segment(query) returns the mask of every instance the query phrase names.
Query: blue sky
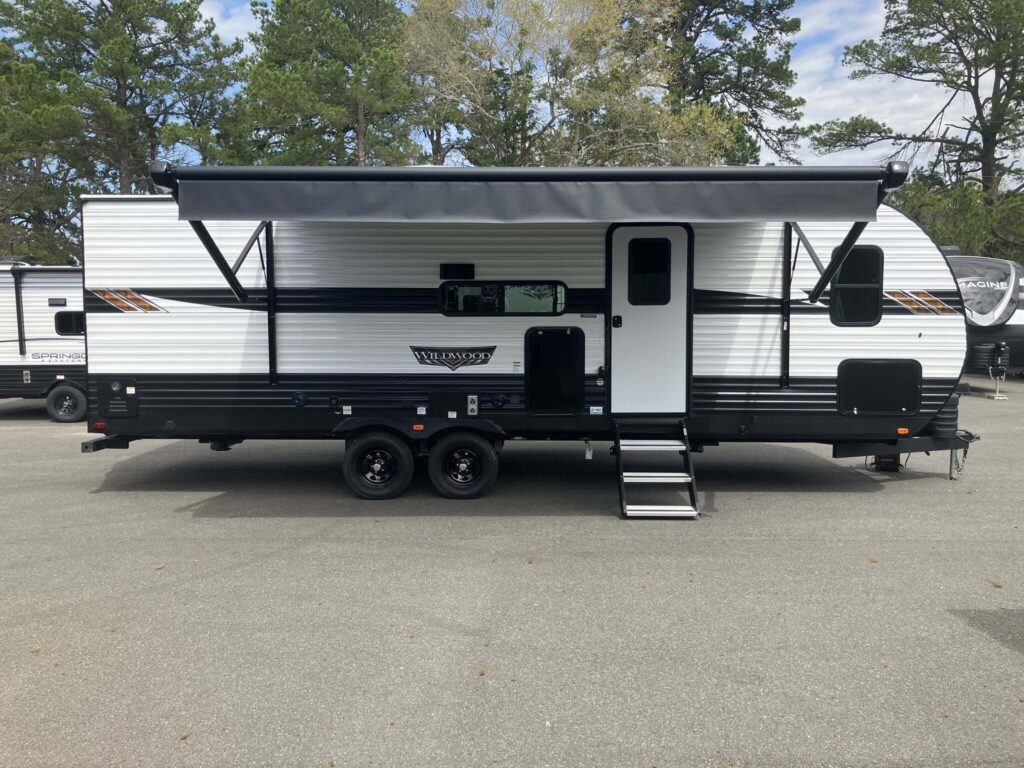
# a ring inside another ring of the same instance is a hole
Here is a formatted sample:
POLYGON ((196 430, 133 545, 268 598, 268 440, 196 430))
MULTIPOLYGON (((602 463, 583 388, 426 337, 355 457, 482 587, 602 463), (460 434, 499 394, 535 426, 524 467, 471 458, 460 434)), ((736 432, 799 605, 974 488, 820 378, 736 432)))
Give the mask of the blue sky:
MULTIPOLYGON (((943 92, 935 86, 879 79, 851 81, 841 64, 844 46, 878 35, 882 30, 884 15, 882 0, 797 0, 793 13, 803 21, 793 53, 793 66, 799 77, 794 92, 806 99, 805 118, 806 122, 820 122, 861 113, 884 121, 896 128, 908 130, 923 127, 943 102, 943 92)), ((205 14, 215 19, 221 35, 227 38, 240 37, 256 28, 247 0, 204 0, 202 6, 205 14)), ((839 153, 823 157, 816 156, 805 148, 800 153, 802 162, 820 164, 851 163, 863 164, 880 161, 889 151, 882 147, 869 150, 839 153)))

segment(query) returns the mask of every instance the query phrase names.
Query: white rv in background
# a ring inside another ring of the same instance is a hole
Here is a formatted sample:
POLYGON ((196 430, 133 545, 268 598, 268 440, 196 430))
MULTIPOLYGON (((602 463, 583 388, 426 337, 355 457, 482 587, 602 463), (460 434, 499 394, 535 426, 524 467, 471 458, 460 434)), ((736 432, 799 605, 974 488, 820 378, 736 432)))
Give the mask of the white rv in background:
POLYGON ((430 479, 441 494, 458 499, 479 495, 495 479, 500 448, 507 439, 611 439, 619 463, 620 511, 625 517, 693 517, 698 513, 691 453, 728 440, 829 443, 837 457, 962 448, 949 407, 965 358, 965 329, 959 290, 944 256, 919 227, 880 200, 906 178, 907 167, 841 168, 454 169, 450 168, 177 168, 158 163, 151 176, 171 197, 86 197, 83 208, 91 431, 103 435, 82 445, 85 451, 123 447, 140 438, 194 438, 220 451, 247 439, 344 439, 344 473, 355 493, 367 498, 394 498, 409 485, 416 455, 428 457, 430 479), (647 462, 659 454, 680 462, 671 472, 647 462))
POLYGON ((1007 353, 1000 362, 1010 376, 1024 374, 1024 309, 1021 304, 1023 295, 1024 269, 1019 263, 1005 260, 972 256, 952 255, 948 257, 962 293, 968 329, 968 342, 967 371, 986 374, 997 361, 997 344, 1005 344, 1007 353))
POLYGON ((76 267, 33 266, 16 262, 0 263, 0 398, 45 398, 48 414, 55 420, 63 422, 81 421, 86 415, 86 370, 82 281, 82 268, 76 267))

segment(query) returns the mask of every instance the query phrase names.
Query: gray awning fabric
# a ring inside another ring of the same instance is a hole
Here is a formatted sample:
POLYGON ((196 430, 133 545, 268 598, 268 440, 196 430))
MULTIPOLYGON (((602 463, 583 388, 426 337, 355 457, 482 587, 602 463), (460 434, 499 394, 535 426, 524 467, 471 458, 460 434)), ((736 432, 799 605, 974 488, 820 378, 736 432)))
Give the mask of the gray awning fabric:
POLYGON ((834 168, 829 167, 546 169, 198 167, 174 168, 166 165, 151 169, 154 180, 177 195, 181 220, 209 220, 494 223, 613 223, 732 221, 874 221, 882 189, 900 184, 901 169, 873 167, 834 168))

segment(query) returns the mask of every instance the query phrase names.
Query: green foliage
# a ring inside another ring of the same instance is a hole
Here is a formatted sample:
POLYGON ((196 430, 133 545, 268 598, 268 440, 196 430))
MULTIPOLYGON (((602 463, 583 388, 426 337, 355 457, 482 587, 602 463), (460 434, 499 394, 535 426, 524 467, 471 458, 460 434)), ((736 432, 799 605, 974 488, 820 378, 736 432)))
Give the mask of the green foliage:
POLYGON ((406 116, 411 109, 411 86, 402 61, 401 44, 404 15, 393 0, 279 0, 271 6, 259 1, 253 4, 261 28, 253 38, 255 53, 242 96, 236 101, 227 150, 235 156, 273 163, 296 164, 374 165, 404 163, 414 154, 406 116))
POLYGON ((659 56, 643 56, 632 47, 639 42, 622 22, 623 8, 619 0, 418 0, 407 26, 408 67, 417 74, 417 91, 430 105, 417 122, 421 132, 430 139, 432 163, 456 153, 471 164, 532 165, 642 165, 676 163, 706 164, 751 154, 745 122, 724 107, 710 107, 703 101, 671 106, 662 86, 666 79, 659 56))
POLYGON ((796 141, 803 134, 796 124, 802 115, 803 100, 789 94, 797 78, 789 63, 793 37, 800 29, 800 20, 790 16, 794 0, 623 0, 624 41, 628 50, 637 58, 656 57, 665 76, 664 85, 670 105, 681 107, 697 103, 712 104, 735 117, 748 139, 739 143, 735 159, 757 162, 756 143, 761 142, 782 158, 792 160, 796 141))
POLYGON ((896 190, 889 200, 892 204, 924 228, 935 241, 942 245, 956 245, 966 254, 1008 259, 1024 262, 1024 197, 1017 195, 1006 198, 998 205, 992 206, 980 184, 964 184, 948 188, 936 174, 923 174, 896 190))
POLYGON ((206 156, 224 92, 234 79, 234 62, 241 45, 222 43, 199 13, 200 0, 0 0, 0 25, 5 31, 2 55, 4 100, 2 105, 0 157, 4 165, 3 222, 5 240, 46 261, 62 262, 77 249, 76 195, 82 192, 116 191, 126 193, 152 190, 146 175, 146 161, 160 157, 206 156))
POLYGON ((1024 146, 1024 0, 885 0, 886 20, 881 38, 867 40, 846 49, 845 63, 853 68, 853 78, 886 77, 935 84, 950 95, 944 106, 916 131, 902 132, 863 116, 812 127, 815 147, 823 152, 895 142, 897 152, 914 155, 922 149, 931 151, 931 167, 953 186, 972 180, 979 181, 989 201, 995 204, 1003 193, 1024 181, 1020 160, 1024 146), (957 114, 962 104, 965 112, 957 114))
POLYGON ((30 256, 41 262, 62 261, 74 251, 73 239, 76 234, 74 196, 84 188, 80 176, 86 165, 77 139, 83 128, 82 116, 65 91, 32 61, 19 56, 10 43, 0 40, 0 256, 30 256))

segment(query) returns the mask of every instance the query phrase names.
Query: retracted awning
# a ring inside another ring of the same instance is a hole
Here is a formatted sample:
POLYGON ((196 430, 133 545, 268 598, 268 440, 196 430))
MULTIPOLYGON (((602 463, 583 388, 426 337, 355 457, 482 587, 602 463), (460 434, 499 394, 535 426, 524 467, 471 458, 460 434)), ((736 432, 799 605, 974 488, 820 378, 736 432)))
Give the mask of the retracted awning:
POLYGON ((557 168, 337 167, 179 167, 156 162, 149 168, 155 184, 170 189, 178 203, 180 219, 194 221, 206 220, 495 223, 614 223, 739 221, 873 221, 884 190, 900 186, 907 177, 906 163, 861 167, 755 167, 557 168))

